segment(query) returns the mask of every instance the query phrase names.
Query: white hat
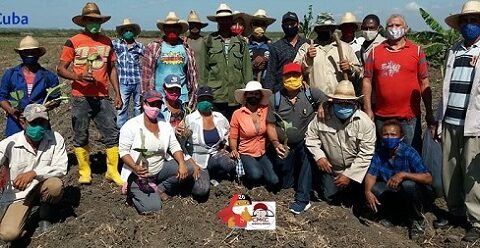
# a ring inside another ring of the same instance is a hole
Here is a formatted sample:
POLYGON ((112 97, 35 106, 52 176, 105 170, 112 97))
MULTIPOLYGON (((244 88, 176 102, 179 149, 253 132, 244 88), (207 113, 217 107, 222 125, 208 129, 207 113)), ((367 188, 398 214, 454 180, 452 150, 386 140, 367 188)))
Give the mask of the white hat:
POLYGON ((201 28, 208 26, 208 23, 205 23, 200 20, 200 18, 196 12, 197 11, 191 10, 187 18, 187 22, 190 23, 199 23, 201 26, 201 28))
POLYGON ((164 26, 167 25, 179 25, 183 28, 182 29, 180 33, 181 34, 185 33, 188 29, 189 25, 187 21, 181 20, 178 18, 175 12, 169 12, 166 17, 164 21, 157 21, 157 26, 160 30, 164 32, 164 26))
POLYGON ((216 11, 216 15, 212 16, 207 16, 207 19, 211 21, 216 22, 216 19, 219 17, 224 17, 233 16, 233 12, 231 8, 226 4, 225 3, 221 3, 217 9, 216 11))
POLYGON ((119 36, 122 35, 124 29, 127 28, 132 28, 133 30, 134 35, 137 36, 140 34, 141 30, 140 26, 137 24, 131 22, 129 18, 126 18, 122 21, 124 22, 120 25, 116 26, 116 31, 119 36))
POLYGON ((260 102, 260 105, 268 105, 270 96, 272 95, 272 91, 268 89, 263 89, 261 83, 257 81, 249 81, 246 85, 244 89, 239 89, 235 90, 234 96, 236 101, 241 104, 245 104, 245 92, 260 91, 261 91, 262 95, 262 98, 260 102))
POLYGON ((276 19, 271 17, 268 17, 266 11, 262 9, 258 9, 252 16, 252 21, 262 21, 266 23, 267 25, 268 26, 272 24, 276 21, 276 19))
POLYGON ((335 90, 334 94, 328 94, 328 95, 331 99, 346 100, 357 100, 364 96, 362 95, 357 97, 355 93, 354 87, 352 83, 353 82, 351 82, 347 80, 343 80, 338 83, 338 84, 335 89, 335 90))
POLYGON ((468 1, 463 5, 461 13, 448 16, 445 20, 446 24, 453 28, 454 29, 458 30, 460 29, 459 22, 459 18, 464 15, 475 14, 480 14, 480 1, 468 1))
POLYGON ((344 24, 355 24, 357 26, 357 30, 360 29, 360 25, 361 25, 357 20, 355 16, 352 12, 346 12, 342 17, 339 26, 340 26, 344 24))
POLYGON ((29 35, 28 35, 21 40, 18 48, 14 48, 14 50, 18 53, 23 50, 31 50, 35 49, 40 51, 40 56, 42 56, 46 53, 46 49, 39 44, 38 40, 29 35))

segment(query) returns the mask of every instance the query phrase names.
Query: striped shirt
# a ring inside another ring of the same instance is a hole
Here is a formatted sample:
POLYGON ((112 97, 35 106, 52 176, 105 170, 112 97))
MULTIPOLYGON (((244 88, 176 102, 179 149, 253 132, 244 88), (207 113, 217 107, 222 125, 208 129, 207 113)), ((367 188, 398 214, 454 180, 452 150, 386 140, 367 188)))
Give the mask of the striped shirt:
POLYGON ((445 122, 452 125, 463 126, 465 121, 466 114, 475 73, 475 67, 480 51, 480 43, 476 43, 472 47, 467 49, 463 46, 460 46, 459 50, 455 51, 455 58, 451 80, 446 112, 445 113, 445 122))
POLYGON ((112 41, 113 47, 118 57, 117 61, 117 65, 119 81, 120 84, 128 85, 137 84, 141 83, 141 72, 140 57, 144 55, 145 48, 143 44, 139 42, 134 42, 132 46, 129 47, 125 40, 121 39, 117 39, 112 41))

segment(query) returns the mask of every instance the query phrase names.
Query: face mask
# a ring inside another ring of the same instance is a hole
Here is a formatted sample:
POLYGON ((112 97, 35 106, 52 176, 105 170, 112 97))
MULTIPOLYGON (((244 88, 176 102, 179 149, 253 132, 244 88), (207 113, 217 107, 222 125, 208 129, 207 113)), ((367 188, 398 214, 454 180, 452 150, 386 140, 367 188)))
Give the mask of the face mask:
POLYGON ((364 30, 363 32, 362 30, 362 35, 365 39, 366 41, 370 41, 374 40, 377 36, 378 35, 378 31, 376 31, 364 30))
POLYGON ((92 34, 98 34, 100 32, 100 28, 101 24, 97 23, 89 23, 85 25, 86 30, 92 34))
POLYGON ((295 26, 291 27, 287 25, 282 25, 282 29, 285 34, 286 37, 292 37, 298 34, 299 29, 298 26, 295 26))
POLYGON ((392 27, 387 29, 387 38, 390 40, 397 40, 401 38, 405 35, 405 29, 402 27, 392 27))
POLYGON ((178 34, 174 32, 168 32, 170 33, 166 33, 165 40, 170 43, 173 43, 177 41, 178 39, 178 34))
POLYGON ((213 104, 209 101, 200 101, 197 105, 197 109, 201 112, 211 112, 213 107, 213 104))
POLYGON ((122 35, 125 40, 133 40, 134 38, 134 33, 130 31, 127 31, 122 34, 124 35, 122 35))
POLYGON ((331 38, 331 32, 329 31, 319 31, 321 32, 317 32, 317 39, 320 41, 329 41, 331 38))
POLYGON ((333 108, 335 116, 339 119, 344 120, 345 120, 351 117, 352 116, 355 109, 355 105, 345 105, 333 104, 333 108))
POLYGON ((196 27, 194 27, 190 29, 190 33, 194 34, 198 34, 200 31, 200 29, 196 27))
POLYGON ((160 112, 160 108, 148 106, 149 105, 144 104, 143 107, 145 115, 151 120, 156 120, 160 112))
POLYGON ((246 99, 246 103, 250 104, 252 106, 257 106, 259 104, 260 100, 259 98, 255 97, 247 97, 246 99))
POLYGON ((244 27, 240 25, 232 25, 230 29, 232 33, 234 33, 236 35, 241 35, 243 33, 244 29, 244 27))
POLYGON ((480 35, 480 24, 474 23, 469 23, 462 26, 460 31, 463 37, 466 41, 473 41, 477 39, 480 35))
POLYGON ((38 60, 39 58, 35 56, 21 56, 23 64, 28 65, 34 65, 38 63, 38 60))
POLYGON ((284 79, 283 84, 285 89, 288 91, 293 91, 299 89, 302 85, 303 81, 303 77, 301 76, 290 76, 285 78, 284 79))
POLYGON ((35 142, 38 142, 42 140, 44 136, 47 128, 41 125, 37 125, 35 126, 28 124, 25 130, 25 133, 28 138, 35 142))
POLYGON ((383 138, 382 141, 383 146, 387 148, 388 149, 392 150, 398 147, 398 146, 402 140, 401 138, 383 138))
POLYGON ((254 27, 253 30, 252 35, 255 39, 259 39, 263 37, 265 33, 265 28, 263 27, 254 27))
POLYGON ((177 101, 179 98, 180 94, 177 92, 165 92, 166 99, 170 101, 177 101))

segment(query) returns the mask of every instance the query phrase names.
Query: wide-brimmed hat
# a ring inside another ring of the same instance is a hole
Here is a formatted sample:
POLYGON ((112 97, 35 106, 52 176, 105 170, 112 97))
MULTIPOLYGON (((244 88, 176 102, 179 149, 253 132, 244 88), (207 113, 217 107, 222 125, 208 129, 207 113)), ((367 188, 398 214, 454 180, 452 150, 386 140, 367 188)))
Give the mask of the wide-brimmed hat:
POLYGON ((268 89, 263 89, 261 83, 257 81, 249 81, 243 89, 239 89, 235 90, 234 96, 236 101, 241 104, 245 104, 245 92, 260 91, 262 92, 262 98, 260 102, 260 105, 268 105, 270 96, 272 95, 272 91, 268 89))
POLYGON ((28 121, 26 122, 31 122, 36 119, 41 118, 46 120, 50 120, 49 119, 46 107, 44 106, 45 105, 33 103, 35 104, 31 104, 27 105, 22 113, 22 116, 28 121))
POLYGON ((258 21, 265 22, 267 26, 271 25, 272 24, 276 21, 276 19, 268 16, 267 15, 266 11, 262 9, 258 9, 253 15, 252 14, 251 21, 258 21))
POLYGON ((341 18, 341 20, 339 26, 341 26, 345 24, 355 24, 357 26, 357 30, 359 30, 361 25, 362 24, 358 22, 355 16, 352 12, 346 12, 341 18))
POLYGON ((201 25, 201 28, 208 26, 208 23, 202 22, 200 19, 200 18, 196 12, 197 11, 191 10, 188 16, 187 21, 189 23, 197 23, 201 25))
POLYGON ((238 11, 234 11, 233 14, 233 23, 235 24, 237 21, 237 19, 242 18, 244 21, 245 22, 244 27, 243 36, 248 37, 252 32, 251 22, 252 20, 252 16, 246 13, 238 11))
POLYGON ((362 95, 357 97, 355 93, 355 90, 353 85, 351 81, 345 80, 341 80, 338 84, 335 89, 335 90, 334 94, 327 94, 327 96, 333 100, 357 100, 364 96, 362 95))
POLYGON ((157 28, 164 32, 164 26, 167 25, 178 25, 182 27, 182 29, 180 33, 181 34, 185 33, 187 31, 189 26, 187 21, 178 18, 175 12, 169 12, 166 17, 164 21, 157 21, 157 28))
POLYGON ((104 23, 108 21, 111 17, 112 16, 107 16, 101 15, 101 13, 98 7, 95 3, 88 3, 83 7, 81 15, 78 15, 72 18, 72 21, 79 26, 84 27, 85 25, 84 21, 84 17, 88 17, 98 19, 100 23, 104 23))
POLYGON ((216 19, 220 17, 224 17, 233 16, 233 12, 231 8, 226 4, 225 3, 221 3, 217 9, 216 12, 216 14, 211 16, 207 16, 207 19, 211 21, 216 22, 216 19))
POLYGON ((459 22, 459 18, 464 15, 475 14, 480 14, 480 1, 466 1, 463 6, 461 13, 448 16, 445 20, 446 24, 453 28, 454 29, 458 30, 460 29, 459 22))
POLYGON ((14 51, 18 53, 23 50, 31 50, 38 49, 40 52, 40 56, 42 56, 46 53, 46 49, 39 44, 38 40, 29 35, 27 35, 20 41, 19 46, 18 48, 14 48, 14 51))
POLYGON ((315 25, 314 23, 314 27, 323 27, 328 26, 337 27, 337 24, 334 19, 332 14, 330 13, 321 13, 321 14, 317 16, 317 19, 315 25))
POLYGON ((123 35, 122 34, 124 29, 130 28, 136 37, 137 36, 140 34, 141 30, 140 26, 138 24, 134 23, 131 22, 129 18, 126 18, 122 21, 124 22, 120 25, 116 26, 116 31, 119 36, 123 35))

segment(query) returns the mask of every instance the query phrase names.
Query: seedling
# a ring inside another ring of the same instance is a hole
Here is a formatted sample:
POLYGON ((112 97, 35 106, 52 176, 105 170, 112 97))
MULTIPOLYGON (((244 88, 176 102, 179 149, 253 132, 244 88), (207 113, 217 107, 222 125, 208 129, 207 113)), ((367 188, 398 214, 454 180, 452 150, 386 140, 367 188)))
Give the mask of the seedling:
POLYGON ((23 108, 20 107, 20 101, 24 98, 24 94, 25 95, 23 90, 19 90, 11 92, 10 91, 10 95, 12 98, 13 99, 9 101, 11 106, 16 109, 20 111, 21 112, 23 112, 23 108))
POLYGON ((64 83, 62 83, 54 87, 46 89, 47 93, 47 94, 42 104, 42 105, 46 106, 46 107, 55 102, 62 101, 68 101, 69 98, 67 94, 62 93, 62 89, 66 84, 64 83), (53 95, 53 97, 58 95, 58 97, 56 97, 50 100, 47 99, 50 99, 53 95))
POLYGON ((288 146, 288 132, 292 130, 296 130, 297 128, 293 126, 292 122, 288 122, 283 119, 277 112, 274 112, 274 114, 277 119, 277 124, 278 122, 281 129, 282 129, 285 135, 285 138, 283 143, 283 147, 284 147, 286 151, 284 157, 282 158, 286 158, 288 156, 289 150, 290 149, 288 146))

